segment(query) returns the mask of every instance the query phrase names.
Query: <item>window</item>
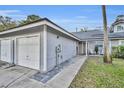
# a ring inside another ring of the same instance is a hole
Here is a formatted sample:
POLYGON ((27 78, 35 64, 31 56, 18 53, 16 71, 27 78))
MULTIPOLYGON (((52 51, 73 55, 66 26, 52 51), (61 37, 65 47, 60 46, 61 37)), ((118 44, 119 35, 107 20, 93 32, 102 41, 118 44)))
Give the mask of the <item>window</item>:
POLYGON ((121 26, 117 26, 117 31, 121 31, 124 30, 124 28, 121 26))

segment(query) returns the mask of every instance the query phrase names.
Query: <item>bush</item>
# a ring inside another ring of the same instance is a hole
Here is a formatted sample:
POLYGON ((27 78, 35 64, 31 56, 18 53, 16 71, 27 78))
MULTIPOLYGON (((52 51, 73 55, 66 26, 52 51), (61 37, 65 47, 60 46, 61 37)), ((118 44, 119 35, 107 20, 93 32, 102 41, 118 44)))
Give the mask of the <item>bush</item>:
POLYGON ((118 52, 119 54, 118 48, 119 47, 112 47, 112 57, 117 58, 118 52))
POLYGON ((112 47, 112 57, 117 58, 123 58, 124 60, 124 46, 119 46, 117 47, 112 47))

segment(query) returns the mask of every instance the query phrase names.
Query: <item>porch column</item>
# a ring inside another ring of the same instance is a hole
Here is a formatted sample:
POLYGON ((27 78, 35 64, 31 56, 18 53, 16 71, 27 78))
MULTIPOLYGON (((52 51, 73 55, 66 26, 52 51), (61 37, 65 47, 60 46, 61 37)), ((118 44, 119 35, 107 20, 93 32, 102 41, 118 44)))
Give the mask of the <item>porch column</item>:
POLYGON ((109 49, 111 55, 112 51, 112 43, 110 39, 109 44, 110 51, 109 49))
POLYGON ((119 45, 121 45, 121 40, 119 40, 119 45))
POLYGON ((87 40, 85 46, 86 44, 85 48, 86 46, 86 57, 88 54, 88 43, 87 40))
POLYGON ((43 72, 46 72, 47 70, 47 25, 44 25, 43 30, 43 72))

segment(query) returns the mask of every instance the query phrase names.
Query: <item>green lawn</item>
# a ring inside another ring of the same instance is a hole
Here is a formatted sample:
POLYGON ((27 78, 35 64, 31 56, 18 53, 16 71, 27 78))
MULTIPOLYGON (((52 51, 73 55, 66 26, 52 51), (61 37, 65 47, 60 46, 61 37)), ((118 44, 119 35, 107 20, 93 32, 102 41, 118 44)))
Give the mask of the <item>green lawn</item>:
POLYGON ((91 87, 98 88, 114 88, 112 87, 120 88, 124 87, 124 60, 120 59, 113 59, 113 64, 107 64, 103 63, 102 58, 103 57, 89 57, 81 68, 80 70, 72 82, 70 86, 72 88, 86 88, 84 87, 91 88, 91 87))

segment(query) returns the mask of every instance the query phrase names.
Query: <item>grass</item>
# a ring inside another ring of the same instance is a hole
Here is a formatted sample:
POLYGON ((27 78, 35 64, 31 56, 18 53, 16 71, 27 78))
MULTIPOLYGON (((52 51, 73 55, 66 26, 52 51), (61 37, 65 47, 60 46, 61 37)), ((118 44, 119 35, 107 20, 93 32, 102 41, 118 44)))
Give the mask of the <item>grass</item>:
POLYGON ((70 86, 72 88, 123 88, 124 86, 124 60, 122 59, 113 59, 113 64, 107 64, 103 63, 102 57, 89 57, 81 68, 80 70, 72 82, 70 86))

